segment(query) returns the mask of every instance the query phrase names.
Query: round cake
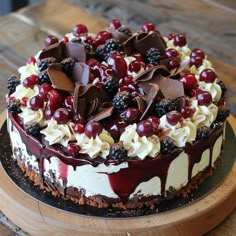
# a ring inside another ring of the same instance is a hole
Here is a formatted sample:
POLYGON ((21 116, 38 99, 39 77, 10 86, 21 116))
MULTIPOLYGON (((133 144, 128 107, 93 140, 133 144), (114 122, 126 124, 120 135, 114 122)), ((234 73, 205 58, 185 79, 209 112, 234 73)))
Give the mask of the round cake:
POLYGON ((226 89, 224 84, 218 77, 216 72, 204 51, 199 48, 189 49, 185 35, 171 33, 164 37, 150 21, 142 25, 140 31, 134 32, 126 25, 122 25, 119 20, 113 19, 108 23, 108 27, 96 34, 89 33, 85 24, 77 24, 70 32, 60 39, 50 35, 45 40, 45 47, 34 56, 30 57, 25 65, 19 68, 19 75, 12 75, 7 79, 9 92, 6 103, 8 114, 8 127, 12 148, 13 158, 28 178, 40 188, 50 192, 56 197, 71 200, 80 205, 89 205, 100 208, 137 209, 147 207, 154 210, 162 201, 181 195, 186 196, 213 172, 220 158, 224 139, 224 127, 229 111, 226 107, 225 95, 226 89))

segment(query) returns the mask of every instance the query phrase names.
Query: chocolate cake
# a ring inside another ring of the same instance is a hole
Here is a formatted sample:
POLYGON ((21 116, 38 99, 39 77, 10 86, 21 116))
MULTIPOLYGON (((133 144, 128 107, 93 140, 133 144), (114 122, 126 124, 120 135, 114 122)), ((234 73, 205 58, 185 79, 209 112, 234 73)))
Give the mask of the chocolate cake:
POLYGON ((77 24, 72 31, 60 39, 49 35, 45 41, 45 47, 34 56, 30 57, 25 66, 19 67, 19 75, 12 75, 7 79, 9 92, 6 103, 8 112, 8 129, 12 146, 13 158, 24 172, 38 187, 50 192, 59 198, 69 199, 81 205, 85 204, 100 208, 135 209, 145 207, 153 209, 162 201, 181 195, 185 196, 212 174, 220 157, 224 136, 224 127, 229 111, 226 107, 225 95, 226 89, 203 50, 199 48, 189 49, 185 35, 172 33, 164 38, 152 23, 144 23, 139 32, 134 32, 118 20, 111 20, 107 28, 95 34, 90 33, 84 24, 77 24))

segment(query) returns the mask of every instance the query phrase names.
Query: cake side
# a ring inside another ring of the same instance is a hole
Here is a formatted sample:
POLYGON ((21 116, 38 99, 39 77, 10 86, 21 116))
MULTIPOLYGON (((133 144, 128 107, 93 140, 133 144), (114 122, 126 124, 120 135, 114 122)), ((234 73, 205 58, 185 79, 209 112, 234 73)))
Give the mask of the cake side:
POLYGON ((50 35, 45 42, 45 48, 34 57, 30 57, 26 65, 19 69, 20 77, 10 76, 8 80, 9 95, 7 101, 9 129, 14 158, 25 173, 36 184, 58 196, 75 201, 79 204, 87 204, 99 207, 133 208, 146 206, 153 207, 163 200, 179 195, 185 195, 212 173, 220 157, 223 140, 223 127, 229 112, 225 105, 225 86, 219 79, 210 61, 201 49, 189 49, 185 36, 173 33, 164 38, 152 23, 147 23, 142 26, 141 31, 133 33, 129 27, 123 25, 117 20, 112 20, 106 29, 95 35, 89 34, 85 25, 78 24, 60 40, 50 35))

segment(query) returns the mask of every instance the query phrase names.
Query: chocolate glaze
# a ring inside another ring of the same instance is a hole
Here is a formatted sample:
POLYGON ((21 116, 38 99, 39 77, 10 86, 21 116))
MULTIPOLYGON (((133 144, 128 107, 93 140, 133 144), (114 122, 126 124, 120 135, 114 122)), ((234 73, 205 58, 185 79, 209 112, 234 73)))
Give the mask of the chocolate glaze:
MULTIPOLYGON (((130 195, 141 182, 146 181, 156 176, 160 177, 161 183, 161 193, 164 197, 166 181, 168 173, 168 169, 172 161, 183 151, 188 154, 189 158, 188 176, 189 182, 191 179, 192 169, 195 163, 197 163, 201 160, 201 156, 204 151, 209 148, 211 150, 217 138, 221 136, 223 132, 223 125, 222 123, 221 128, 211 131, 210 139, 203 141, 197 141, 191 145, 190 144, 183 148, 178 148, 173 152, 169 154, 160 154, 154 158, 147 158, 143 161, 125 159, 128 163, 128 168, 122 169, 118 172, 109 174, 107 173, 99 173, 108 175, 112 190, 124 201, 127 200, 130 195)), ((11 115, 10 118, 13 124, 20 133, 23 142, 26 144, 29 155, 34 155, 38 157, 39 168, 41 175, 42 182, 44 182, 43 173, 44 168, 43 167, 44 159, 48 159, 50 161, 50 156, 56 156, 61 160, 59 168, 61 177, 65 182, 64 191, 67 187, 66 182, 68 165, 72 165, 75 171, 77 166, 88 164, 96 166, 100 163, 109 164, 108 160, 100 159, 91 159, 86 155, 81 155, 76 159, 65 155, 60 148, 47 147, 38 140, 27 135, 24 130, 19 118, 11 115)), ((211 167, 212 151, 210 151, 210 157, 209 168, 211 167)))

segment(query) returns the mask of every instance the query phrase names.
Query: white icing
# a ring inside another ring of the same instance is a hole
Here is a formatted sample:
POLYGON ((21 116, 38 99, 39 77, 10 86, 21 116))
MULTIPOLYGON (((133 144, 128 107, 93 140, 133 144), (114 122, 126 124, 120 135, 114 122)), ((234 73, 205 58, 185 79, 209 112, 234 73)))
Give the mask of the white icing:
POLYGON ((39 123, 41 127, 45 125, 46 122, 44 118, 43 111, 42 109, 39 109, 36 111, 33 110, 28 107, 21 107, 22 113, 19 113, 19 117, 21 117, 21 121, 22 119, 24 125, 30 125, 34 123, 39 123))

